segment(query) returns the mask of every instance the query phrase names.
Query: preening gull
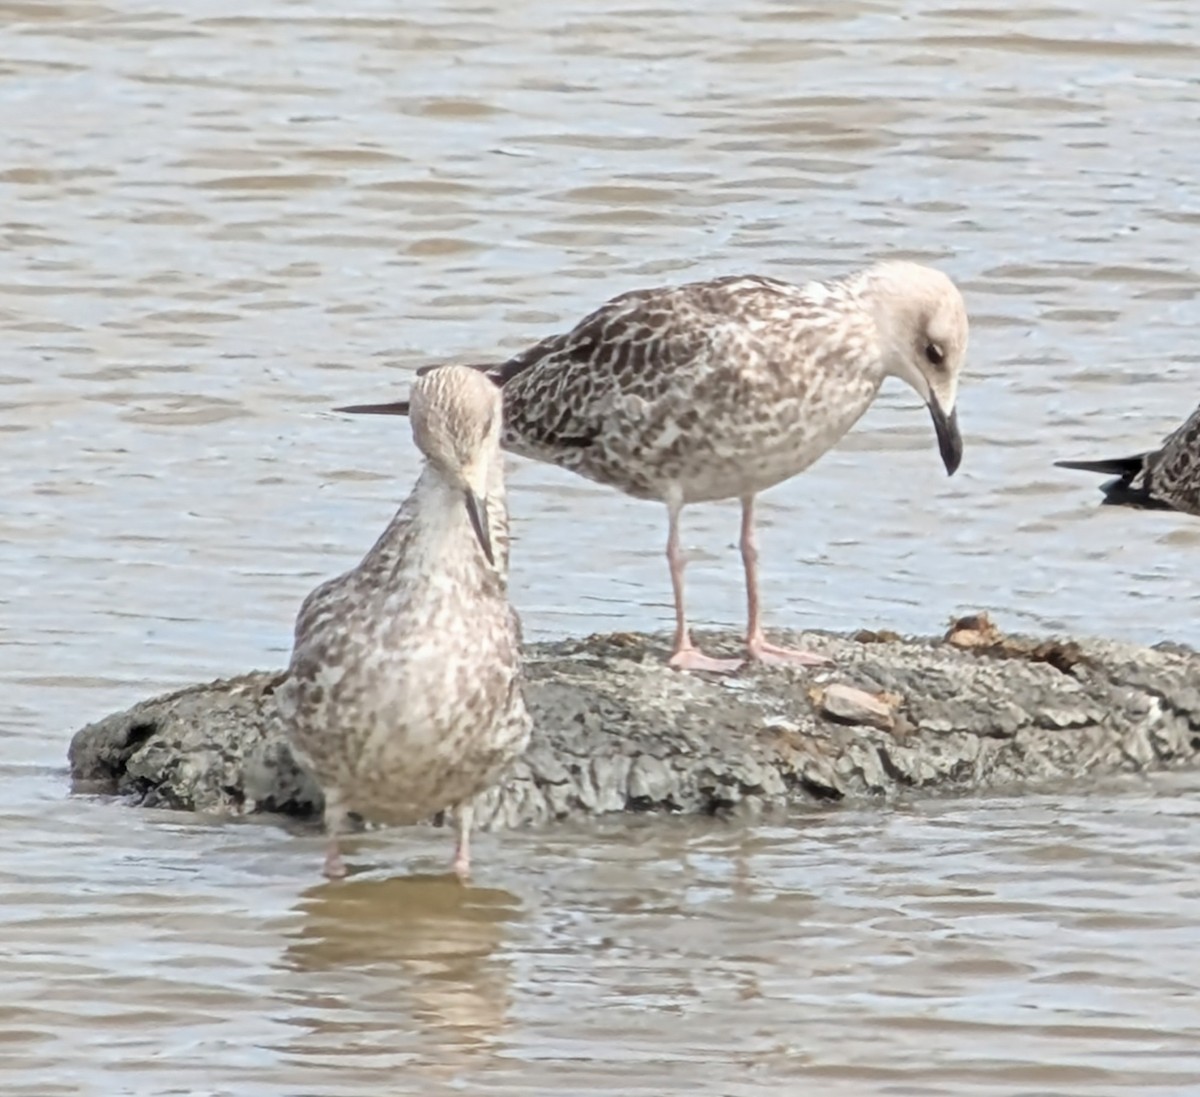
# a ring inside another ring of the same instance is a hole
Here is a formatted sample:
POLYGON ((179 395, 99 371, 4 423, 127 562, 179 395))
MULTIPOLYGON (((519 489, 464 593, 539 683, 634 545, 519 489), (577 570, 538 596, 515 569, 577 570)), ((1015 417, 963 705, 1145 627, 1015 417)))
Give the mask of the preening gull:
POLYGON ((1055 462, 1058 467, 1101 473, 1116 477, 1102 486, 1104 504, 1120 505, 1144 509, 1167 509, 1200 516, 1200 406, 1188 420, 1167 437, 1159 449, 1123 458, 1055 462))
POLYGON ((508 523, 500 442, 501 393, 482 373, 466 367, 445 367, 418 378, 411 391, 411 431, 426 461, 414 488, 380 538, 358 566, 312 591, 299 612, 288 676, 277 692, 278 705, 294 750, 325 792, 325 823, 329 836, 326 875, 345 875, 337 839, 350 813, 390 824, 414 824, 449 808, 455 812, 459 832, 453 868, 461 876, 468 874, 472 799, 489 787, 529 742, 530 724, 520 689, 520 624, 507 599, 508 523))
MULTIPOLYGON (((774 645, 764 635, 759 597, 754 508, 756 494, 801 472, 837 443, 869 407, 886 376, 905 380, 929 407, 947 473, 957 470, 963 451, 954 406, 968 339, 968 319, 961 293, 944 273, 915 263, 886 260, 837 280, 796 285, 762 276, 737 276, 627 292, 605 303, 566 333, 550 336, 501 365, 476 366, 504 389, 504 447, 518 454, 555 464, 639 498, 666 503, 669 521, 667 553, 674 594, 676 627, 671 666, 683 669, 729 671, 742 661, 712 658, 693 646, 685 613, 684 562, 679 533, 680 512, 690 503, 737 498, 742 508, 740 540, 748 602, 747 654, 764 662, 809 665, 826 661, 819 656, 774 645)), ((403 401, 342 410, 405 415, 408 404, 403 401)))

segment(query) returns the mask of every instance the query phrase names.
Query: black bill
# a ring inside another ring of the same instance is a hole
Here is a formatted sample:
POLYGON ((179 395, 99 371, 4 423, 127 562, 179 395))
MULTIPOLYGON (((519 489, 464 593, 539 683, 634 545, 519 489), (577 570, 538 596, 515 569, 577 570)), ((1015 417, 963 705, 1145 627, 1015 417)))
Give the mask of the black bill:
POLYGON ((358 405, 338 407, 333 410, 337 412, 353 414, 371 414, 407 416, 409 412, 409 401, 401 400, 388 403, 368 405, 358 405))
POLYGON ((963 444, 957 421, 957 409, 952 410, 947 416, 937 401, 936 397, 931 397, 928 405, 934 425, 940 453, 948 475, 953 475, 960 465, 963 454, 963 444))
POLYGON ((491 565, 495 565, 488 521, 487 503, 485 499, 468 490, 464 494, 466 507, 472 527, 486 558, 491 565))

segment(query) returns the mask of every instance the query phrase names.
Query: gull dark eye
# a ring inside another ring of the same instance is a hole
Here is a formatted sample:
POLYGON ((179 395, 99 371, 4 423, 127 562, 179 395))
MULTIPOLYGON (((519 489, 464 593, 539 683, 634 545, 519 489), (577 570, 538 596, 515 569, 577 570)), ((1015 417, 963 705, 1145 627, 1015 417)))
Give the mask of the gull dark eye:
POLYGON ((925 349, 925 355, 928 361, 936 367, 943 366, 945 359, 945 355, 943 350, 938 344, 930 342, 925 349))

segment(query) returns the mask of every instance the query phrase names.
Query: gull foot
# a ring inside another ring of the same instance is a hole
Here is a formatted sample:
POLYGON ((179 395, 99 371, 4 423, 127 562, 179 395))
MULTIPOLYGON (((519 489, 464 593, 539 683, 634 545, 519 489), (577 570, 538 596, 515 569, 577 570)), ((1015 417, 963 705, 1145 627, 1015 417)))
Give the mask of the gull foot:
POLYGON ((828 666, 832 664, 832 659, 809 651, 778 646, 761 639, 753 639, 747 642, 747 650, 751 659, 773 666, 796 666, 809 667, 828 666))
POLYGON ((744 664, 744 660, 735 658, 731 659, 713 657, 706 655, 697 648, 689 647, 676 651, 669 660, 668 665, 673 669, 685 671, 704 671, 718 673, 731 673, 737 670, 744 664))

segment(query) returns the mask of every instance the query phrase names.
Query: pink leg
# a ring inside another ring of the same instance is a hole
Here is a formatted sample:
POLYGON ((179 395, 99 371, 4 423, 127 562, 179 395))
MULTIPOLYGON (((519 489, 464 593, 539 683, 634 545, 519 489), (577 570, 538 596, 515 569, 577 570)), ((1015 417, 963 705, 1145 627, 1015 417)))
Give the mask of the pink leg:
POLYGON ((771 665, 810 666, 829 665, 830 659, 812 652, 773 645, 766 640, 762 626, 758 585, 758 552, 756 542, 754 514, 755 497, 751 495, 742 499, 742 518, 740 546, 745 572, 748 605, 747 648, 750 658, 771 665))
POLYGON ((668 665, 674 669, 726 673, 736 670, 744 661, 737 659, 724 659, 707 656, 693 645, 686 621, 684 590, 684 572, 686 564, 679 542, 679 519, 682 503, 669 502, 668 506, 669 512, 669 531, 667 551, 675 604, 676 628, 673 649, 668 665))
POLYGON ((324 861, 323 872, 325 876, 332 880, 341 879, 347 875, 347 869, 341 854, 337 838, 330 838, 327 848, 326 856, 324 861))
POLYGON ((470 872, 470 835, 473 819, 473 805, 467 804, 458 806, 455 811, 457 830, 457 841, 452 868, 455 874, 461 882, 467 883, 470 872))
POLYGON ((331 879, 341 879, 347 875, 347 869, 340 852, 339 835, 346 824, 347 812, 336 793, 331 790, 326 790, 326 804, 324 814, 324 822, 328 837, 327 849, 323 870, 325 876, 331 879))

